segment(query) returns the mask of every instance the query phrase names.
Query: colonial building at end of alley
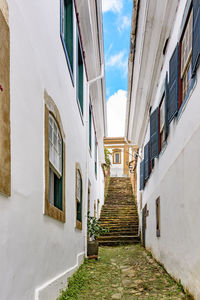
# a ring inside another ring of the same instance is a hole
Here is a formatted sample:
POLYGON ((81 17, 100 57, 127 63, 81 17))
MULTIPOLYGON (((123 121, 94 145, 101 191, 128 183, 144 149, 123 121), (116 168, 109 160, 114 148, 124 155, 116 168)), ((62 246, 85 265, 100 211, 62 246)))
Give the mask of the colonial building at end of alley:
POLYGON ((183 285, 196 299, 200 299, 200 261, 199 257, 200 241, 199 237, 200 221, 200 127, 200 69, 199 65, 200 47, 200 0, 186 0, 176 1, 135 0, 133 12, 129 63, 128 96, 126 118, 126 138, 139 147, 139 152, 137 170, 138 175, 137 193, 138 207, 143 244, 150 250, 155 258, 164 265, 166 269, 175 279, 180 280, 183 285))
POLYGON ((87 248, 87 212, 98 215, 104 200, 104 177, 101 165, 104 161, 104 149, 103 138, 106 134, 106 121, 102 14, 101 1, 42 1, 38 0, 30 1, 0 0, 0 7, 0 152, 0 234, 1 238, 0 257, 1 272, 0 277, 0 299, 27 300, 55 300, 62 289, 66 287, 67 279, 77 268, 85 256, 87 248))

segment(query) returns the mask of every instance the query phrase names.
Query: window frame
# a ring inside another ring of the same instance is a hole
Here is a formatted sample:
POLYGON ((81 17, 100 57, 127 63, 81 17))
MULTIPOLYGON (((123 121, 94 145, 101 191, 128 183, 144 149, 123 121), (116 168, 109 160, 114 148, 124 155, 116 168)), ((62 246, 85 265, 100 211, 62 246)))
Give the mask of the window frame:
POLYGON ((84 76, 84 60, 82 48, 79 32, 78 27, 77 28, 77 37, 76 62, 76 95, 77 103, 82 122, 84 125, 83 121, 84 113, 84 81, 85 83, 84 76), (81 103, 79 97, 79 49, 80 51, 81 58, 82 64, 82 73, 83 71, 82 78, 82 106, 81 108, 81 103))
POLYGON ((160 211, 161 213, 160 208, 160 198, 159 196, 156 200, 156 236, 159 237, 160 237, 160 231, 161 225, 160 227, 161 216, 160 211))
POLYGON ((90 103, 89 105, 89 148, 91 154, 92 151, 92 107, 90 103))
POLYGON ((68 67, 72 83, 73 87, 74 85, 74 1, 72 0, 72 13, 73 35, 73 46, 72 44, 73 51, 72 56, 73 54, 72 63, 72 67, 71 65, 69 56, 67 48, 64 37, 64 4, 65 0, 60 0, 60 35, 64 51, 68 67))
POLYGON ((192 77, 192 65, 193 37, 192 30, 193 32, 193 9, 192 4, 191 4, 188 10, 186 19, 185 20, 180 37, 179 42, 179 76, 178 74, 179 80, 178 86, 179 91, 178 102, 178 109, 179 111, 185 101, 191 89, 192 85, 193 78, 192 77), (190 52, 188 56, 185 64, 183 70, 182 69, 182 44, 189 22, 191 15, 192 14, 191 24, 192 28, 191 33, 191 48, 190 52), (184 96, 183 94, 183 79, 187 72, 189 67, 191 68, 191 75, 190 80, 187 91, 186 92, 184 96))
POLYGON ((0 9, 1 32, 3 32, 0 43, 1 49, 1 53, 4 55, 0 55, 0 61, 1 65, 0 74, 2 89, 0 92, 0 132, 1 130, 0 137, 1 158, 0 161, 0 194, 7 198, 11 196, 11 178, 12 174, 11 169, 11 136, 10 113, 10 31, 8 22, 6 21, 8 12, 4 12, 4 10, 0 9))
POLYGON ((79 163, 76 163, 75 174, 75 203, 76 219, 76 223, 75 227, 80 230, 82 230, 83 214, 83 180, 81 168, 79 163), (77 215, 78 211, 77 210, 78 207, 77 202, 77 180, 78 180, 77 176, 77 172, 79 172, 81 180, 81 197, 80 201, 81 205, 81 220, 82 221, 78 220, 77 215))
POLYGON ((45 124, 44 128, 45 142, 45 201, 44 214, 57 220, 64 223, 65 221, 65 151, 64 132, 63 132, 61 120, 59 112, 56 105, 55 104, 51 97, 45 92, 45 124), (50 167, 49 152, 49 117, 50 113, 54 118, 57 123, 61 135, 62 141, 62 210, 59 209, 55 206, 49 202, 49 171, 50 167))
POLYGON ((95 157, 94 161, 95 171, 95 175, 97 179, 97 162, 98 158, 97 160, 98 156, 98 144, 96 136, 95 139, 95 154, 94 158, 95 157))
POLYGON ((119 149, 115 149, 113 152, 113 164, 121 164, 121 150, 119 149), (119 162, 116 162, 115 155, 118 154, 119 154, 119 162))
POLYGON ((166 130, 165 117, 166 112, 165 109, 166 111, 165 103, 166 99, 166 95, 165 92, 164 92, 161 98, 161 100, 159 104, 159 154, 163 149, 165 144, 166 138, 166 133, 165 135, 166 130), (162 143, 161 138, 161 107, 163 107, 163 122, 162 133, 164 137, 163 144, 162 146, 161 141, 162 143))

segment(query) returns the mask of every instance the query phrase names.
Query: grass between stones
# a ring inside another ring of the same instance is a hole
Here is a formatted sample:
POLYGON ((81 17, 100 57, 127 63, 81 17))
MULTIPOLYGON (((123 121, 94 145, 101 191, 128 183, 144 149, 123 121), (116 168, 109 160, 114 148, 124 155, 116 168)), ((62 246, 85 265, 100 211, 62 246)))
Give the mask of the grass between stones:
POLYGON ((84 263, 80 267, 77 271, 69 280, 68 289, 62 292, 58 300, 62 300, 75 299, 79 300, 120 299, 128 300, 143 299, 147 300, 152 299, 158 300, 159 299, 192 299, 189 295, 185 294, 180 283, 176 283, 166 272, 163 267, 158 264, 140 245, 133 245, 131 246, 107 247, 100 248, 98 261, 85 259, 84 263))

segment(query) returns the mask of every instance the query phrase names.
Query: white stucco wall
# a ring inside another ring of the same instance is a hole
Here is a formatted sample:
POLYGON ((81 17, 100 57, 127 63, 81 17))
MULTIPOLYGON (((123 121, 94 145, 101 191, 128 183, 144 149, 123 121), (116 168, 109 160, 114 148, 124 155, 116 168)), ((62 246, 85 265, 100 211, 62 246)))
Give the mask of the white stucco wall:
MULTIPOLYGON (((120 153, 121 157, 121 160, 119 164, 113 163, 113 155, 114 149, 110 148, 109 147, 110 154, 111 152, 110 159, 111 160, 110 175, 112 177, 123 177, 124 173, 124 149, 118 145, 117 148, 118 149, 122 152, 120 153)), ((114 148, 116 146, 115 144, 114 148)))
MULTIPOLYGON (((8 0, 9 11, 11 75, 10 82, 11 106, 11 185, 11 197, 0 196, 0 264, 1 268, 0 279, 0 299, 29 300, 35 299, 42 300, 55 300, 60 290, 66 286, 67 277, 71 275, 82 261, 86 250, 86 233, 85 220, 87 209, 87 200, 88 178, 90 179, 93 191, 98 188, 93 194, 95 199, 99 198, 103 204, 103 179, 100 165, 98 165, 98 176, 97 181, 88 164, 88 104, 89 98, 87 85, 84 86, 84 113, 82 122, 76 99, 76 88, 72 84, 60 36, 60 1, 24 1, 8 0), (44 191, 45 187, 44 166, 44 93, 45 89, 55 102, 60 113, 65 135, 66 151, 66 222, 62 223, 54 219, 44 215, 44 191), (77 162, 80 164, 83 176, 83 227, 82 231, 75 228, 76 219, 75 202, 75 166, 77 162)), ((74 35, 76 38, 76 26, 74 26, 74 35)), ((73 54, 76 56, 76 46, 73 54)))
MULTIPOLYGON (((184 288, 191 292, 195 299, 200 299, 200 264, 199 255, 200 241, 198 238, 199 234, 200 222, 199 216, 200 212, 200 187, 199 183, 200 173, 200 117, 199 119, 200 105, 199 97, 200 91, 200 68, 198 68, 196 80, 196 83, 182 111, 171 123, 167 143, 165 148, 155 160, 155 165, 142 193, 138 190, 138 203, 142 194, 142 208, 146 203, 149 214, 147 218, 146 239, 146 245, 147 249, 151 250, 156 259, 160 261, 165 267, 168 272, 183 284, 184 288), (156 199, 160 196, 161 218, 161 235, 158 239, 156 236, 156 199)), ((169 61, 179 38, 182 19, 186 2, 187 1, 183 0, 179 4, 173 29, 171 33, 170 39, 162 70, 160 74, 155 100, 153 104, 152 111, 157 107, 161 99, 161 92, 166 72, 168 71, 169 61)), ((143 147, 149 139, 149 124, 146 129, 146 134, 143 143, 143 147)), ((139 162, 137 170, 139 174, 139 162)), ((138 177, 138 188, 139 186, 139 176, 138 177)), ((141 152, 142 157, 145 154, 141 152)), ((141 220, 141 211, 140 213, 140 222, 141 220)), ((140 202, 138 206, 140 209, 140 202)))

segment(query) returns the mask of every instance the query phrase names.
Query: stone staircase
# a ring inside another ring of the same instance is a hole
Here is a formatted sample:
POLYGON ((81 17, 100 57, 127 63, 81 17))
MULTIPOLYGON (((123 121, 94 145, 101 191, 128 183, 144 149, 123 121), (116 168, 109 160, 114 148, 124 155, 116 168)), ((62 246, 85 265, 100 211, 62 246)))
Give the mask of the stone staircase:
POLYGON ((102 226, 109 229, 109 232, 104 235, 99 237, 99 244, 103 246, 105 245, 109 246, 113 246, 121 244, 134 244, 139 242, 138 229, 138 218, 137 209, 133 199, 132 186, 129 178, 123 177, 111 177, 108 189, 108 194, 106 198, 105 203, 102 208, 101 213, 100 220, 102 226))

